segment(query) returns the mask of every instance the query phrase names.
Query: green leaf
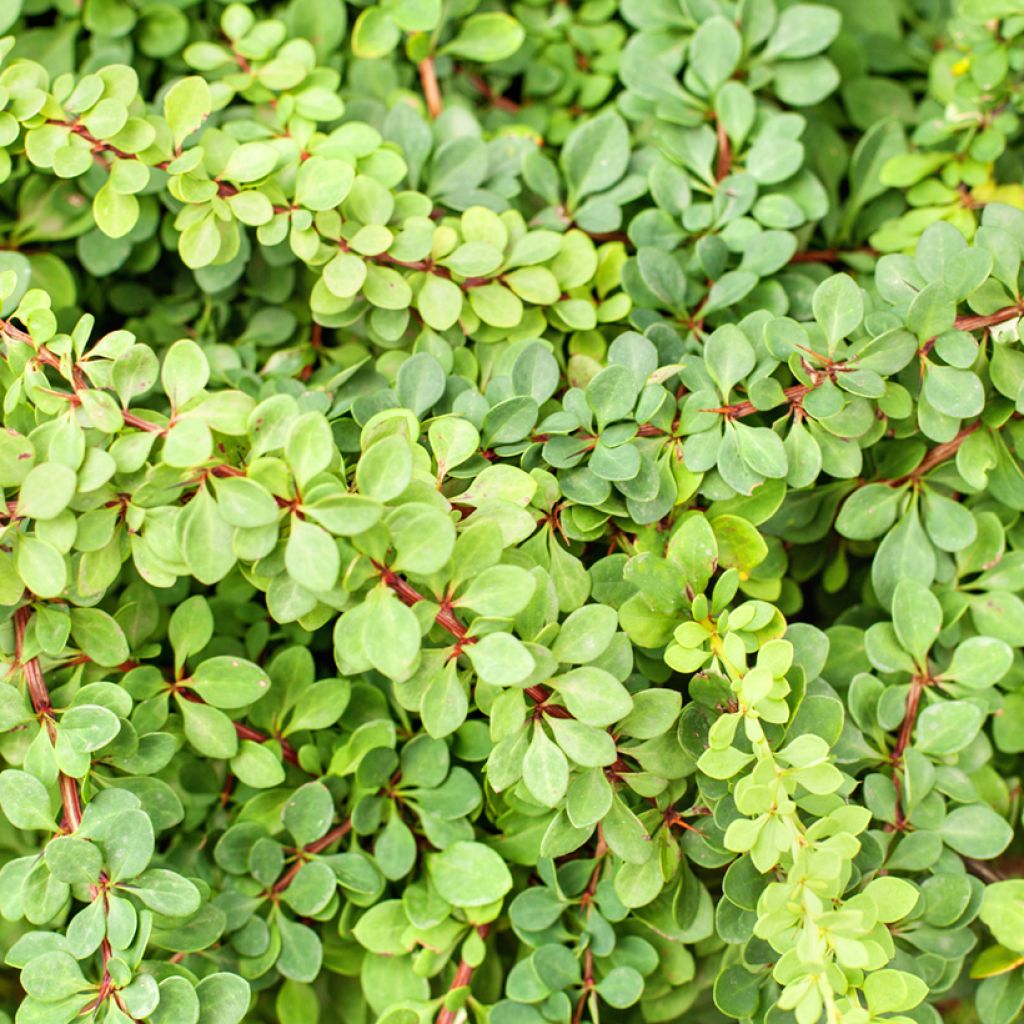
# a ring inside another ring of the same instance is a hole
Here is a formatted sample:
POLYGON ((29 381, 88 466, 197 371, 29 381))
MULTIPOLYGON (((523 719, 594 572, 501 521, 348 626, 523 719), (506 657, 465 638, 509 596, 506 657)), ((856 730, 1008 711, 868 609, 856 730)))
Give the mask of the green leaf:
POLYGON ((323 947, 317 932, 305 925, 292 921, 283 914, 277 917, 277 927, 281 940, 281 951, 276 964, 277 970, 285 977, 297 982, 311 983, 319 974, 323 958, 323 947))
POLYGON ((33 958, 25 967, 21 975, 21 984, 27 993, 46 1002, 56 1002, 70 995, 85 992, 90 984, 85 978, 76 960, 66 952, 53 950, 33 958))
POLYGON ((339 206, 349 193, 355 178, 355 171, 350 164, 342 160, 313 156, 302 163, 296 176, 295 195, 295 202, 310 210, 319 211, 329 210, 339 206))
POLYGON ((334 801, 329 790, 322 782, 314 781, 298 787, 284 806, 282 813, 283 822, 298 846, 305 846, 326 834, 334 818, 334 801))
POLYGON ((226 523, 234 527, 251 528, 272 525, 278 521, 280 513, 279 509, 271 494, 257 482, 247 477, 212 477, 212 483, 220 514, 226 523))
POLYGON ((410 923, 400 900, 386 900, 371 908, 362 915, 352 930, 352 934, 361 945, 374 954, 391 956, 402 955, 410 951, 411 944, 407 945, 403 940, 403 934, 409 930, 410 923))
POLYGON ((97 227, 110 238, 117 239, 125 236, 134 228, 138 220, 140 211, 139 202, 135 195, 116 191, 112 186, 112 181, 102 186, 93 199, 92 210, 97 227))
POLYGON ((875 878, 866 886, 864 891, 876 904, 880 921, 891 923, 908 915, 916 906, 921 896, 917 887, 907 880, 893 876, 875 878))
POLYGON ((871 540, 887 532, 895 521, 904 492, 900 489, 883 484, 868 484, 855 490, 841 506, 836 522, 836 528, 844 536, 853 540, 871 540))
POLYGON ((628 165, 630 149, 628 129, 624 120, 615 112, 607 112, 573 129, 563 145, 560 160, 570 191, 570 200, 574 203, 586 196, 609 188, 621 178, 628 165))
POLYGON ((986 885, 979 915, 980 919, 987 925, 997 942, 1016 952, 1024 954, 1024 880, 1011 879, 996 882, 986 885))
POLYGON ((373 666, 385 676, 396 681, 401 681, 408 677, 414 669, 420 653, 420 626, 413 612, 387 590, 377 590, 366 603, 367 612, 362 638, 365 652, 373 666))
POLYGON ((500 12, 473 14, 462 22, 454 39, 443 47, 441 52, 481 63, 497 62, 510 57, 518 51, 526 36, 524 29, 512 16, 500 12))
POLYGON ((175 872, 160 868, 150 868, 131 883, 130 890, 148 907, 157 913, 172 917, 186 917, 194 913, 199 909, 201 898, 199 891, 194 884, 175 872))
POLYGON ((17 505, 17 515, 42 520, 52 520, 62 513, 74 497, 77 485, 76 473, 68 466, 54 462, 45 462, 37 464, 29 470, 22 483, 17 505))
POLYGON ((199 1017, 199 1001, 194 986, 183 977, 171 976, 159 982, 159 1002, 157 1007, 150 1015, 151 1024, 197 1024, 199 1017))
POLYGON ((368 7, 361 11, 353 26, 351 40, 352 50, 355 56, 366 59, 372 59, 385 56, 393 50, 401 38, 400 30, 386 11, 379 7, 368 7))
POLYGON ((411 481, 413 461, 409 444, 404 438, 393 433, 376 442, 361 455, 356 470, 356 480, 361 494, 382 501, 389 501, 402 493, 411 481))
POLYGON ((552 647, 552 653, 559 662, 567 664, 582 664, 593 661, 605 652, 612 640, 618 625, 618 617, 614 609, 604 605, 595 604, 585 606, 570 614, 563 623, 552 647))
POLYGON ((208 382, 210 374, 209 366, 203 352, 194 341, 183 339, 174 343, 168 350, 161 368, 161 382, 164 390, 175 409, 181 408, 201 392, 208 382))
POLYGON ((893 626, 902 645, 914 658, 919 665, 925 666, 926 655, 940 632, 942 625, 942 608, 937 599, 928 587, 913 579, 902 579, 896 585, 892 600, 893 626))
POLYGON ((424 275, 424 280, 416 298, 416 306, 425 323, 436 331, 446 331, 454 325, 462 314, 464 299, 462 291, 454 282, 433 274, 424 275))
POLYGON ((643 976, 632 966, 618 966, 609 971, 596 986, 597 991, 603 1000, 613 1007, 621 1009, 632 1005, 640 999, 644 989, 643 976))
POLYGON ((196 993, 199 999, 201 1024, 240 1024, 249 1009, 249 984, 237 975, 224 972, 207 975, 196 985, 196 993))
POLYGON ((273 171, 279 160, 278 152, 273 146, 263 142, 243 142, 231 151, 221 176, 226 180, 239 183, 248 183, 264 178, 273 171))
POLYGON ((934 281, 925 286, 916 296, 911 303, 907 318, 907 327, 923 341, 951 329, 954 325, 956 310, 956 297, 942 282, 934 281))
POLYGON ((715 15, 702 21, 690 44, 690 64, 706 87, 708 94, 712 94, 731 77, 738 64, 742 49, 742 41, 738 30, 733 22, 721 15, 715 15))
POLYGON ((17 572, 26 587, 39 598, 56 598, 63 592, 67 584, 67 567, 64 557, 52 545, 33 536, 23 535, 19 540, 16 552, 16 562, 17 572))
POLYGON ((755 353, 743 333, 734 325, 726 325, 715 330, 706 340, 704 346, 704 359, 708 372, 717 386, 724 401, 728 401, 732 389, 750 373, 755 364, 755 353))
POLYGON ((425 352, 413 355, 403 363, 399 370, 396 381, 396 389, 401 404, 406 408, 410 409, 418 416, 423 416, 442 396, 445 389, 446 379, 444 371, 437 359, 425 352))
POLYGON ((424 727, 430 737, 443 738, 455 732, 465 721, 469 707, 469 703, 465 688, 457 673, 454 661, 449 661, 446 665, 432 680, 425 691, 420 706, 420 712, 424 727))
POLYGON ((179 150, 187 137, 200 127, 212 110, 213 101, 210 89, 205 79, 199 76, 189 76, 176 81, 165 94, 163 109, 166 121, 171 130, 175 149, 179 150))
POLYGON ((215 707, 232 709, 252 704, 268 692, 270 684, 266 672, 258 665, 239 657, 225 655, 206 659, 196 667, 190 685, 207 703, 215 707))
POLYGON ((199 754, 210 758, 221 759, 231 758, 237 753, 238 740, 232 720, 221 711, 208 705, 179 700, 178 707, 183 719, 185 737, 199 754))
POLYGON ((465 648, 474 669, 483 681, 498 686, 515 686, 525 681, 534 670, 535 664, 533 656, 518 638, 508 633, 497 632, 486 635, 477 643, 465 648))
POLYGON ((841 19, 840 12, 824 5, 798 3, 784 9, 762 55, 762 59, 769 60, 780 58, 790 59, 807 57, 822 51, 834 40, 840 29, 841 19))
POLYGON ((238 752, 231 760, 231 771, 243 784, 257 788, 270 788, 281 785, 285 781, 286 775, 285 770, 278 756, 266 745, 249 740, 241 740, 238 752))
POLYGON ((340 556, 336 542, 326 530, 293 514, 291 518, 290 532, 285 549, 285 564, 289 574, 295 582, 314 592, 327 592, 335 587, 341 567, 340 556))
POLYGON ((555 807, 563 800, 567 789, 569 774, 568 762, 562 750, 548 738, 540 722, 534 724, 532 738, 523 761, 523 781, 528 791, 538 802, 547 807, 555 807))
POLYGON ((1006 820, 986 804, 972 804, 955 808, 950 812, 936 831, 947 845, 961 855, 981 859, 991 859, 1003 852, 1012 838, 1012 830, 1006 820))
POLYGON ((992 685, 1002 679, 1011 667, 1013 656, 1012 651, 1006 643, 993 637, 978 636, 969 638, 958 645, 954 651, 949 666, 943 671, 942 675, 972 689, 982 689, 992 685))
POLYGON ((935 409, 951 417, 962 418, 979 415, 984 406, 984 390, 978 377, 969 370, 929 363, 925 373, 923 388, 923 395, 935 409))
POLYGON ((50 801, 46 789, 39 780, 27 772, 16 769, 6 769, 0 773, 0 809, 15 828, 51 830, 55 828, 52 815, 49 811, 50 801))
POLYGON ((871 972, 865 980, 864 990, 869 1010, 874 1014, 902 1012, 913 1008, 919 1004, 929 992, 927 984, 917 976, 903 971, 886 969, 871 972))
POLYGON ((468 586, 457 599, 455 604, 460 607, 468 607, 479 614, 489 617, 509 618, 515 616, 525 607, 532 597, 536 588, 536 579, 531 573, 520 567, 508 565, 497 565, 486 569, 471 580, 468 586))
POLYGON ((851 277, 844 274, 838 274, 828 278, 817 287, 812 298, 812 306, 815 319, 824 332, 831 352, 839 340, 849 337, 861 323, 864 315, 863 295, 851 277))
POLYGON ((98 608, 72 608, 70 613, 71 623, 71 635, 74 641, 95 664, 106 667, 118 665, 128 660, 130 652, 127 640, 121 626, 112 616, 98 608))
POLYGON ((511 890, 513 882, 509 870, 501 856, 483 843, 459 840, 442 851, 428 856, 427 862, 431 880, 439 895, 453 906, 468 908, 488 906, 498 901, 511 890))
POLYGON ((578 720, 592 726, 608 727, 631 713, 633 703, 629 693, 617 679, 605 670, 590 666, 584 666, 554 678, 551 682, 557 692, 563 699, 567 707, 578 720))
POLYGON ((977 706, 967 701, 942 701, 930 705, 919 715, 916 725, 914 744, 918 749, 929 755, 946 756, 964 749, 977 737, 985 718, 984 712, 977 706))

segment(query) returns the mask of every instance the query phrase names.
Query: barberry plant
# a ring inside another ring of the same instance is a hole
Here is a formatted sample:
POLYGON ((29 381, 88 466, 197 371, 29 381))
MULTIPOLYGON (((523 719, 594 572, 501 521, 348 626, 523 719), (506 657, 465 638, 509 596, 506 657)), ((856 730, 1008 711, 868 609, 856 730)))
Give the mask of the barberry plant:
POLYGON ((1005 0, 955 0, 949 5, 731 0, 252 0, 7 0, 0 13, 0 945, 0 1024, 670 1024, 941 1024, 1013 1024, 1024 1012, 1024 377, 1023 10, 1005 0))

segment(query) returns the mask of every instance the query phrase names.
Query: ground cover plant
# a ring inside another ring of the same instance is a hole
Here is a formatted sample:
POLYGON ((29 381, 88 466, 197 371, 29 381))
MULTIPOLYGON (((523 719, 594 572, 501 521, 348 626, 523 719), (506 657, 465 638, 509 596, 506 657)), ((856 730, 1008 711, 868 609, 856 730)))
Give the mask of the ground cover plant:
POLYGON ((754 1021, 766 1024, 1012 1024, 1024 1008, 1024 851, 1020 776, 1024 743, 1024 357, 1020 336, 1024 242, 1024 8, 1011 0, 569 0, 255 0, 8 0, 0 6, 0 947, 0 1022, 122 1024, 583 1024, 754 1021))

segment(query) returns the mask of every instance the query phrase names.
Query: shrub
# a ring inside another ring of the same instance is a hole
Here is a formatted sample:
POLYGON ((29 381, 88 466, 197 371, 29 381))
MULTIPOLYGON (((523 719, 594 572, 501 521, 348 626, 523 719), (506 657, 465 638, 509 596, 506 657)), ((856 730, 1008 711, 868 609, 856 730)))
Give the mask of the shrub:
POLYGON ((511 1024, 701 1021, 1011 1024, 1024 1007, 1020 756, 1024 749, 1024 402, 1020 10, 999 0, 933 5, 635 0, 262 1, 6 0, 0 21, 0 139, 3 537, 0 546, 0 850, 6 1008, 18 1023, 511 1024))

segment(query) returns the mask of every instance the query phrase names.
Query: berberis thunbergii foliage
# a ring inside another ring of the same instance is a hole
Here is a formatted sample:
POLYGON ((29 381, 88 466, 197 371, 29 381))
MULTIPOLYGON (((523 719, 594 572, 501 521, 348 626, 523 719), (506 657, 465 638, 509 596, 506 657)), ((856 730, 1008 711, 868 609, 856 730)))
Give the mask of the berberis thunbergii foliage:
POLYGON ((0 763, 0 1022, 24 1024, 671 1024, 911 1024, 1012 1024, 1024 1008, 1024 348, 1021 341, 1024 234, 1024 3, 1020 0, 253 0, 1 0, 0 5, 0 763))

